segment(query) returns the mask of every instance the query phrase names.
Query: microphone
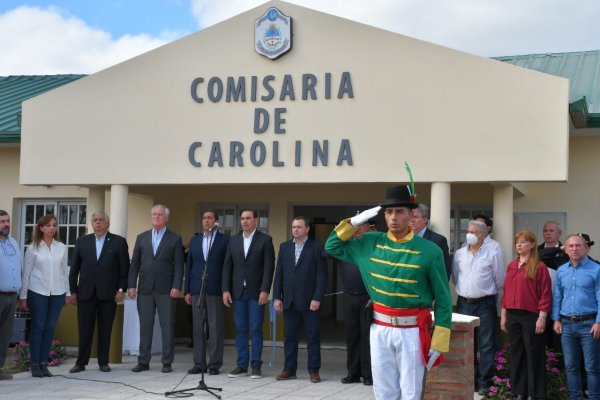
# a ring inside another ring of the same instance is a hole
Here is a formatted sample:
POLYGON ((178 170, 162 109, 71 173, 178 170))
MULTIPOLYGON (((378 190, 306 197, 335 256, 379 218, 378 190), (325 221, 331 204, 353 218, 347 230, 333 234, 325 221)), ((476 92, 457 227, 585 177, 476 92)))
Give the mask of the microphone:
POLYGON ((217 223, 216 221, 211 228, 210 227, 209 231, 212 232, 217 229, 218 229, 219 225, 218 221, 217 223))

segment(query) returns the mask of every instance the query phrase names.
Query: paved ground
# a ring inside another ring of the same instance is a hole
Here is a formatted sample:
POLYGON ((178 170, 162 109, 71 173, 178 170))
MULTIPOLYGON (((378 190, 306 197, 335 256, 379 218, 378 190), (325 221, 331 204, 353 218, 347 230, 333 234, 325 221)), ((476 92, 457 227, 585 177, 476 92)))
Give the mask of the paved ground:
MULTIPOLYGON (((68 370, 74 365, 74 358, 69 358, 63 365, 49 368, 56 377, 48 378, 32 378, 29 373, 15 374, 13 381, 1 381, 0 386, 0 399, 27 400, 31 399, 58 400, 75 400, 98 399, 109 400, 138 399, 149 399, 165 397, 165 392, 184 388, 197 387, 201 375, 186 375, 187 371, 192 365, 192 350, 183 345, 177 345, 173 373, 167 374, 160 373, 160 356, 155 355, 148 371, 140 373, 134 373, 129 370, 137 363, 137 357, 124 355, 122 364, 111 364, 112 372, 104 373, 98 371, 96 359, 92 359, 87 371, 77 374, 69 374, 68 370)), ((264 400, 275 399, 298 400, 302 399, 361 400, 373 399, 372 387, 356 384, 345 385, 340 383, 340 378, 346 375, 345 362, 345 350, 338 348, 327 348, 322 350, 321 383, 314 384, 309 381, 306 369, 306 349, 300 349, 298 364, 298 379, 278 382, 274 377, 281 372, 283 364, 283 348, 276 348, 272 364, 270 366, 271 347, 265 347, 263 353, 263 379, 237 378, 227 378, 227 372, 235 367, 235 346, 225 345, 225 363, 219 376, 204 375, 207 386, 221 387, 223 391, 219 393, 223 399, 264 400)), ((191 390, 193 398, 214 399, 208 392, 191 390)), ((475 394, 474 399, 480 398, 475 394)))

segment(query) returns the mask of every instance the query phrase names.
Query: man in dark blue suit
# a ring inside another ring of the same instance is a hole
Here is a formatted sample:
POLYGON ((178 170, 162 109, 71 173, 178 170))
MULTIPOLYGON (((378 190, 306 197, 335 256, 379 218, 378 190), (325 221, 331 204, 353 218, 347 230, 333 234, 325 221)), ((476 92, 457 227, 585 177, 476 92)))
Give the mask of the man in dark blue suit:
POLYGON ((117 303, 123 301, 124 292, 127 288, 127 282, 129 266, 129 259, 128 246, 125 238, 108 232, 109 224, 109 216, 103 212, 94 212, 91 217, 91 222, 94 233, 79 238, 76 243, 70 265, 69 281, 72 301, 77 302, 79 337, 78 355, 75 366, 70 370, 71 374, 84 371, 89 361, 96 320, 98 329, 98 362, 100 370, 104 372, 109 372, 110 368, 108 364, 111 334, 117 307, 117 303))
POLYGON ((212 375, 217 375, 223 363, 224 337, 224 307, 222 299, 222 271, 229 240, 229 236, 219 233, 217 229, 218 215, 213 210, 204 212, 202 219, 203 234, 192 237, 187 258, 187 267, 185 275, 185 300, 187 304, 192 305, 193 321, 194 365, 187 373, 196 374, 207 370, 204 334, 205 321, 208 321, 208 340, 206 344, 208 349, 208 372, 212 375), (205 267, 207 267, 205 288, 206 296, 205 301, 201 300, 200 294, 205 267))
POLYGON ((236 331, 237 367, 227 375, 232 378, 242 377, 247 374, 248 364, 251 366, 251 379, 258 379, 262 377, 261 367, 262 363, 263 333, 262 328, 264 316, 264 309, 267 302, 272 282, 274 266, 274 250, 271 236, 258 230, 257 225, 258 214, 253 210, 243 209, 240 215, 241 233, 231 236, 225 258, 222 281, 223 299, 225 306, 232 307, 236 331), (253 352, 249 353, 248 339, 250 332, 253 352))
POLYGON ((319 370, 321 365, 320 346, 320 306, 325 292, 327 276, 326 263, 322 245, 308 237, 309 221, 306 217, 296 217, 292 222, 292 232, 293 240, 282 243, 279 250, 273 286, 273 294, 275 311, 284 313, 284 321, 285 337, 284 344, 285 360, 283 372, 277 376, 277 380, 296 379, 298 345, 300 326, 303 322, 307 339, 308 361, 308 369, 311 382, 315 383, 320 382, 319 370))
POLYGON ((413 230, 415 235, 417 235, 434 243, 442 250, 448 279, 450 279, 452 269, 452 265, 449 254, 449 246, 446 237, 433 231, 428 227, 429 217, 429 208, 423 204, 418 204, 417 208, 413 209, 413 214, 410 225, 413 230))

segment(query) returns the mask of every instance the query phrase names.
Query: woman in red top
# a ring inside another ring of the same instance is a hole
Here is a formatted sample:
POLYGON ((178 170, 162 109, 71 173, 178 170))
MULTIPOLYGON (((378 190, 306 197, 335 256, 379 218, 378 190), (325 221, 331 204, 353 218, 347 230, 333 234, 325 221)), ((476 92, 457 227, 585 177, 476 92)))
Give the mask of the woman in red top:
POLYGON ((513 393, 517 399, 542 399, 546 397, 545 342, 544 331, 546 324, 546 319, 551 310, 552 304, 552 291, 550 277, 546 266, 539 259, 536 237, 531 231, 520 231, 515 236, 515 246, 518 257, 508 265, 501 304, 501 329, 509 334, 510 346, 510 377, 513 393))

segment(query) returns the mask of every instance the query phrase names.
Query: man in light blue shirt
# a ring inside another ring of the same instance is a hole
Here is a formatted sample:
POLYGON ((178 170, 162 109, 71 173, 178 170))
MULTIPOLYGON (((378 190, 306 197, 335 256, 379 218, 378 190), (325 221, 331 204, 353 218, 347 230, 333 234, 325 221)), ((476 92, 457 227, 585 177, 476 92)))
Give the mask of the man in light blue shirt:
POLYGON ((600 265, 590 260, 587 256, 589 249, 584 238, 579 234, 569 235, 565 243, 565 249, 570 261, 558 268, 553 293, 553 308, 552 315, 554 322, 554 331, 562 336, 561 340, 562 344, 570 399, 583 399, 581 373, 581 354, 583 354, 584 364, 587 376, 589 399, 600 399, 600 265))
MULTIPOLYGON (((10 217, 6 211, 0 209, 0 368, 4 365, 7 353, 9 341, 11 337, 15 311, 17 300, 17 294, 21 288, 21 278, 22 262, 19 247, 16 241, 9 235, 10 231, 10 217)), ((0 369, 0 380, 7 380, 12 379, 12 375, 5 373, 0 369)))

